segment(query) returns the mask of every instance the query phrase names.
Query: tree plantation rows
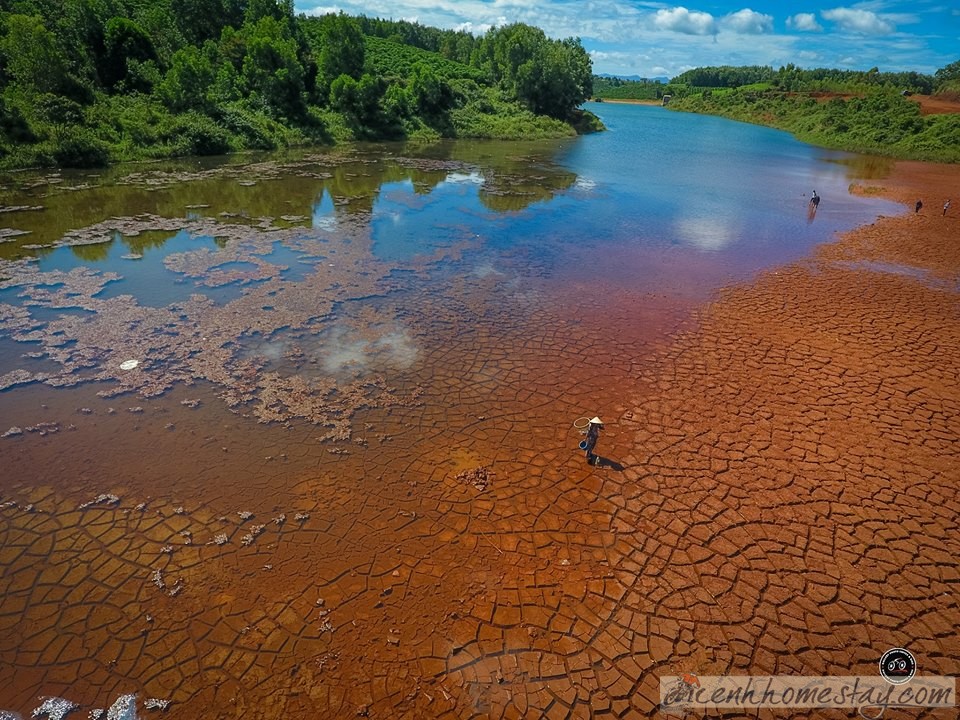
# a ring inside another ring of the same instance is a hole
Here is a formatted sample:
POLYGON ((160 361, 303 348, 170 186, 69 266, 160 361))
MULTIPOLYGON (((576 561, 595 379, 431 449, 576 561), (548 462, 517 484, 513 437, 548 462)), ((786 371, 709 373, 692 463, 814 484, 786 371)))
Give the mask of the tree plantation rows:
POLYGON ((95 166, 128 159, 155 158, 361 139, 460 137, 554 137, 599 127, 597 120, 577 108, 592 92, 591 60, 577 39, 551 40, 539 28, 517 24, 492 29, 483 36, 425 27, 414 23, 333 14, 319 17, 296 16, 292 0, 0 0, 0 166, 95 166))

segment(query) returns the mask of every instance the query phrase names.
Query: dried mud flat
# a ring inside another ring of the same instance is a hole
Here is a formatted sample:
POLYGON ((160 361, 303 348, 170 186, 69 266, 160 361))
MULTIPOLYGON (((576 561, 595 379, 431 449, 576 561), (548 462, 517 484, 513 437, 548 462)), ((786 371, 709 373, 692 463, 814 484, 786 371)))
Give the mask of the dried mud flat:
MULTIPOLYGON (((564 311, 517 298, 516 314, 493 316, 464 288, 460 309, 423 308, 433 326, 458 328, 417 407, 376 409, 367 419, 372 448, 352 440, 332 467, 269 429, 233 432, 221 451, 217 427, 165 440, 162 413, 137 420, 158 455, 174 449, 200 468, 222 453, 221 469, 194 478, 203 488, 182 506, 148 500, 160 470, 129 471, 116 495, 69 497, 44 485, 15 487, 0 502, 4 572, 0 585, 0 707, 27 715, 41 692, 102 708, 126 693, 171 700, 166 716, 187 718, 440 717, 648 717, 656 712, 660 674, 874 675, 880 654, 895 645, 910 648, 924 674, 953 675, 960 660, 960 456, 960 220, 930 202, 922 213, 880 219, 797 264, 767 272, 751 284, 729 288, 665 345, 640 353, 630 334, 639 312, 598 293, 582 324, 564 321, 564 311), (590 409, 608 422, 599 445, 604 467, 591 469, 573 449, 579 438, 543 411, 590 409), (227 478, 245 467, 259 480, 253 487, 232 486, 227 478)), ((856 189, 912 203, 960 185, 958 168, 904 164, 889 179, 856 189)), ((93 460, 71 481, 79 488, 129 462, 136 449, 117 447, 118 458, 93 460)), ((10 456, 11 471, 25 475, 38 456, 28 451, 10 456)), ((930 710, 911 717, 952 717, 930 710)))

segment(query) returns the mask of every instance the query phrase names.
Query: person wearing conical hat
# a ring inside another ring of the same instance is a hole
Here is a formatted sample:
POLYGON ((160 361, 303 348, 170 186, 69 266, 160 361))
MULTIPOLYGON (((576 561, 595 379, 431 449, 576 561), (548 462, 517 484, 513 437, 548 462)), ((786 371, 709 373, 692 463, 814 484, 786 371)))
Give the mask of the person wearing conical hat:
POLYGON ((603 428, 603 424, 599 417, 594 417, 589 422, 586 434, 586 458, 588 463, 592 465, 599 465, 600 457, 592 453, 599 437, 600 430, 603 428))

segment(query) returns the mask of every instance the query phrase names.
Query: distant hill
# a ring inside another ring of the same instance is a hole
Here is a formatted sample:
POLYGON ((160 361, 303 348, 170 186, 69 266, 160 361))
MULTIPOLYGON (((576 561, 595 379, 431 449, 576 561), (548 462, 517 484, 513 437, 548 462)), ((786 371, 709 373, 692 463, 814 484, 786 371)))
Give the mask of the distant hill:
POLYGON ((666 76, 658 76, 651 78, 647 78, 636 75, 619 75, 607 73, 598 73, 595 77, 610 79, 617 79, 638 82, 650 82, 654 83, 665 84, 669 82, 670 78, 666 76))
POLYGON ((662 82, 663 78, 634 80, 606 74, 604 75, 595 75, 593 79, 593 97, 598 99, 619 100, 637 100, 654 101, 661 100, 664 95, 672 93, 672 85, 662 82))

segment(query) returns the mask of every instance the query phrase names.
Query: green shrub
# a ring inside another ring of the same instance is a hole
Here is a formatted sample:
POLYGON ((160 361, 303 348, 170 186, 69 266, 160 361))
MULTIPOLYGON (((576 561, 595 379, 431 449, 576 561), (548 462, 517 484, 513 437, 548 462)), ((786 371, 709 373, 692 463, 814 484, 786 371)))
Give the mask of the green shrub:
POLYGON ((216 155, 228 153, 231 149, 229 136, 226 130, 212 119, 204 115, 194 112, 189 112, 174 117, 172 121, 161 133, 161 139, 169 144, 172 155, 180 156, 187 155, 216 155))
POLYGON ((279 140, 283 135, 283 127, 263 113, 248 109, 236 102, 219 108, 219 120, 225 128, 235 135, 240 146, 245 149, 270 150, 277 148, 279 144, 279 140))
POLYGON ((103 142, 89 129, 76 126, 63 128, 54 144, 52 151, 52 157, 56 165, 60 167, 80 168, 103 167, 109 164, 110 154, 107 145, 103 142))
POLYGON ((471 98, 463 107, 453 109, 450 114, 453 129, 456 137, 503 139, 534 139, 563 137, 575 134, 575 130, 568 124, 559 120, 535 114, 516 102, 509 102, 497 97, 497 92, 491 89, 477 97, 471 98), (485 109, 492 108, 492 112, 485 109))
POLYGON ((37 137, 18 106, 7 102, 0 95, 0 137, 6 138, 13 144, 29 144, 37 141, 37 137))

